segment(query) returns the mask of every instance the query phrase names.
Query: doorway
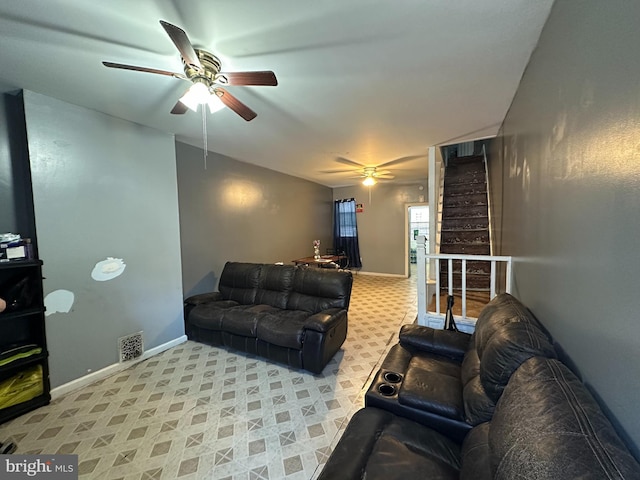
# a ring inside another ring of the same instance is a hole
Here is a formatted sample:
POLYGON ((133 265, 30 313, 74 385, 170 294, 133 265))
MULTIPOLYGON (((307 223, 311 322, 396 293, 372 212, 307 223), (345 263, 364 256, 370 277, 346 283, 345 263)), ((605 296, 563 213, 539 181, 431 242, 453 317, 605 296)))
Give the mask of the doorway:
POLYGON ((417 237, 421 235, 425 236, 428 244, 429 240, 429 211, 428 204, 408 205, 407 214, 407 228, 408 236, 407 241, 408 249, 407 274, 410 278, 416 274, 417 264, 417 237))

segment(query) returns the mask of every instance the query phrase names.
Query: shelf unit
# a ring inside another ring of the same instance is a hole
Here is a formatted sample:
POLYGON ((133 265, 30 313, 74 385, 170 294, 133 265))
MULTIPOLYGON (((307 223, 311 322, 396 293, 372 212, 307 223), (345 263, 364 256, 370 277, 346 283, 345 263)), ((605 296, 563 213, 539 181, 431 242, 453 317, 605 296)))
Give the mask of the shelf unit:
POLYGON ((11 295, 18 295, 16 304, 8 305, 7 309, 0 314, 0 352, 5 352, 11 348, 28 345, 34 345, 41 349, 40 353, 17 359, 0 366, 0 384, 36 366, 40 367, 42 371, 42 393, 21 403, 4 408, 0 408, 0 424, 49 403, 50 399, 50 390, 48 360, 48 352, 46 344, 45 313, 43 298, 42 273, 42 262, 38 260, 13 260, 8 262, 0 262, 0 297, 7 293, 12 287, 20 282, 24 282, 25 288, 11 295))

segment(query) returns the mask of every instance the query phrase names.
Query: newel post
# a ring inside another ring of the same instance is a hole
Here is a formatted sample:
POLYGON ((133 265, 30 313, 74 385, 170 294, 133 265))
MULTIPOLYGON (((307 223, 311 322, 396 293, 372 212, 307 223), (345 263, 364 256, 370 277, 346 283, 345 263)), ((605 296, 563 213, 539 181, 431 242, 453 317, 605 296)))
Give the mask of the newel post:
POLYGON ((425 325, 427 306, 427 289, 426 266, 426 237, 420 234, 417 238, 417 249, 416 253, 417 271, 417 306, 418 310, 417 323, 420 324, 425 325))

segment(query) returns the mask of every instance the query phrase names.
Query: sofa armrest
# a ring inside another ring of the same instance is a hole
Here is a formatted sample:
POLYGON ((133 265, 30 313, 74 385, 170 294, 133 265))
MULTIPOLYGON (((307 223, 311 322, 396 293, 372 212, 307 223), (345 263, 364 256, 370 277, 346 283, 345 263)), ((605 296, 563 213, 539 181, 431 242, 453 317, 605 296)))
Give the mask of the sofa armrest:
POLYGON ((418 325, 413 324, 409 325, 405 325, 401 328, 399 336, 400 344, 404 347, 411 347, 447 357, 461 362, 469 346, 471 335, 463 332, 435 329, 418 325))
POLYGON ((347 310, 340 308, 330 308, 309 316, 306 320, 304 326, 304 335, 302 352, 303 360, 303 368, 313 373, 321 373, 326 365, 340 348, 347 336, 348 323, 347 310))
POLYGON ((189 305, 193 306, 214 301, 218 301, 223 300, 223 295, 219 292, 211 292, 209 293, 197 294, 189 297, 184 300, 185 305, 189 305))
POLYGON ((346 310, 339 308, 331 308, 317 313, 310 316, 305 322, 304 329, 313 330, 321 333, 325 333, 332 329, 336 325, 343 321, 347 314, 346 310))

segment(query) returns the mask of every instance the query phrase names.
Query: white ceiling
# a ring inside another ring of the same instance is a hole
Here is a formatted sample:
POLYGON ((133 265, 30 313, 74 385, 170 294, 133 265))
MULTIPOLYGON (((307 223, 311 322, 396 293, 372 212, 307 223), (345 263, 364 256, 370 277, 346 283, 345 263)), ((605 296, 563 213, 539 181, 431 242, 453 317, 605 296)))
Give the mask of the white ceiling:
POLYGON ((208 150, 333 187, 354 184, 354 162, 369 166, 385 164, 400 183, 427 176, 427 147, 496 135, 554 0, 306 0, 107 0, 0 0, 0 91, 22 88, 175 134, 177 139, 202 148, 202 115, 192 112, 179 117, 168 113, 189 84, 182 80, 152 74, 104 68, 102 60, 182 72, 180 55, 158 21, 162 19, 185 29, 194 47, 203 47, 221 57, 224 71, 274 70, 280 84, 276 87, 228 87, 229 91, 259 115, 248 123, 228 109, 207 116, 208 150))

